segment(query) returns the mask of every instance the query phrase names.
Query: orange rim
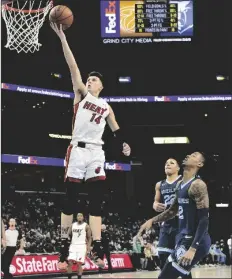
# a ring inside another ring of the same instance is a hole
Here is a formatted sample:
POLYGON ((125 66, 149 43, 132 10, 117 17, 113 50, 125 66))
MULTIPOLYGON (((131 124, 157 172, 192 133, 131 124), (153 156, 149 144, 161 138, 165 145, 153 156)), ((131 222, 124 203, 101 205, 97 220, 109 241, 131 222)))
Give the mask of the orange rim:
MULTIPOLYGON (((42 12, 46 7, 38 9, 32 10, 25 10, 14 8, 9 6, 7 6, 13 2, 9 2, 9 3, 4 4, 3 7, 5 10, 18 12, 29 13, 33 13, 42 12)), ((48 5, 51 3, 53 6, 53 0, 51 0, 48 5)))

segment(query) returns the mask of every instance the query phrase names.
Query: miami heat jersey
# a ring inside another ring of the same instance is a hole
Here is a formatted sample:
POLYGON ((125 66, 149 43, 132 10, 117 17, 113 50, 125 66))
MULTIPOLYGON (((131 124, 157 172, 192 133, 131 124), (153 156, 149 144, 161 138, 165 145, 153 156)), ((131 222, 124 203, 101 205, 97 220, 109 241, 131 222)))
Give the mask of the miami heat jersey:
POLYGON ((86 244, 86 226, 87 224, 85 222, 81 224, 78 224, 78 222, 76 222, 72 224, 72 235, 71 246, 76 245, 86 244))
MULTIPOLYGON (((161 181, 160 187, 161 199, 161 203, 163 203, 166 205, 166 209, 170 207, 172 204, 175 198, 176 194, 176 190, 177 184, 182 178, 180 175, 174 182, 170 183, 167 180, 161 181)), ((172 228, 175 229, 178 227, 178 218, 176 217, 174 218, 162 223, 162 226, 168 229, 172 228)))
POLYGON ((106 118, 109 114, 109 106, 106 101, 100 98, 95 97, 88 92, 84 99, 74 106, 73 126, 72 139, 71 144, 75 145, 79 142, 82 142, 92 144, 100 145, 104 144, 102 137, 106 123, 106 118))

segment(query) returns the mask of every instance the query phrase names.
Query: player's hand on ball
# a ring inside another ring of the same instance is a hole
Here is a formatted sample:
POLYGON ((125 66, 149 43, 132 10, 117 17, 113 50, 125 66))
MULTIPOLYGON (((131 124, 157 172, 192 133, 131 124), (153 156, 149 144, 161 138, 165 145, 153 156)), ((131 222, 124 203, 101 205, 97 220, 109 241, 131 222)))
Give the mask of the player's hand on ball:
POLYGON ((162 212, 166 209, 166 205, 161 203, 155 202, 153 204, 153 209, 158 212, 162 212))
POLYGON ((53 29, 60 39, 61 41, 65 39, 66 39, 66 37, 63 31, 62 25, 60 24, 59 26, 56 24, 52 22, 50 22, 50 25, 52 29, 53 29))
POLYGON ((123 151, 122 151, 125 156, 129 156, 131 154, 131 150, 130 146, 126 143, 123 143, 123 151))
POLYGON ((186 251, 186 253, 180 258, 179 263, 180 264, 183 266, 186 266, 191 265, 191 264, 196 252, 196 250, 190 247, 188 251, 186 251))

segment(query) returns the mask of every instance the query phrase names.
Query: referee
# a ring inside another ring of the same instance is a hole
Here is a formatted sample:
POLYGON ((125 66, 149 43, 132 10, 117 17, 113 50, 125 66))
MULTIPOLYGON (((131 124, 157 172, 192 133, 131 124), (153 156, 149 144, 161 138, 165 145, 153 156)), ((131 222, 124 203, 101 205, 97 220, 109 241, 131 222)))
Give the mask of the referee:
MULTIPOLYGON (((110 238, 111 238, 109 233, 106 229, 106 226, 103 224, 102 223, 101 230, 102 230, 101 233, 101 240, 103 248, 103 252, 106 257, 108 264, 108 272, 111 273, 113 272, 110 256, 110 250, 109 246, 110 238)), ((101 269, 100 270, 101 272, 101 269)))
POLYGON ((24 246, 24 241, 21 234, 17 229, 16 231, 16 223, 15 219, 10 219, 9 224, 9 228, 5 231, 6 243, 6 249, 2 257, 1 261, 2 261, 1 265, 1 269, 4 273, 4 279, 8 279, 13 278, 12 274, 10 274, 9 270, 11 263, 16 251, 17 241, 20 240, 20 249, 18 250, 23 250, 24 246))

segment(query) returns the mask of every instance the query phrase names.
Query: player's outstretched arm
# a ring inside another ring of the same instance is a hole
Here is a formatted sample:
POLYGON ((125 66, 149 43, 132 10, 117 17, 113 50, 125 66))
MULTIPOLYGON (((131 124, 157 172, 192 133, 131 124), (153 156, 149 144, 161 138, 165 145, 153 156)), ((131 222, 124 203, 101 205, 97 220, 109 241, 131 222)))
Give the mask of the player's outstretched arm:
POLYGON ((177 215, 178 211, 178 202, 177 195, 172 205, 166 210, 160 214, 152 218, 147 221, 140 227, 139 233, 140 235, 142 231, 146 229, 149 229, 153 226, 151 225, 157 223, 161 222, 164 222, 175 217, 177 215))
POLYGON ((166 210, 160 214, 152 218, 152 223, 155 223, 164 222, 175 217, 177 215, 178 211, 178 202, 177 195, 175 199, 176 200, 174 200, 172 205, 166 210))
POLYGON ((116 137, 117 138, 122 142, 123 147, 123 151, 122 151, 125 156, 129 156, 131 152, 131 148, 130 147, 125 141, 124 137, 120 128, 116 120, 115 115, 110 105, 109 108, 109 114, 107 118, 107 122, 110 128, 116 137))
POLYGON ((192 183, 192 184, 189 189, 189 196, 196 202, 198 218, 198 224, 194 239, 192 243, 191 247, 197 249, 198 246, 201 240, 204 236, 208 229, 209 221, 209 198, 208 193, 207 186, 202 180, 198 179, 192 183))
POLYGON ((155 197, 153 205, 153 209, 158 212, 163 212, 166 208, 165 204, 160 203, 161 198, 160 185, 161 184, 159 181, 157 184, 156 182, 155 191, 155 197))
POLYGON ((75 94, 75 97, 74 104, 80 101, 80 95, 85 95, 87 94, 87 90, 83 82, 82 83, 82 78, 78 67, 72 52, 69 46, 62 28, 62 25, 58 26, 54 23, 51 22, 51 26, 60 39, 62 44, 64 54, 65 58, 70 70, 73 85, 73 89, 75 94))

